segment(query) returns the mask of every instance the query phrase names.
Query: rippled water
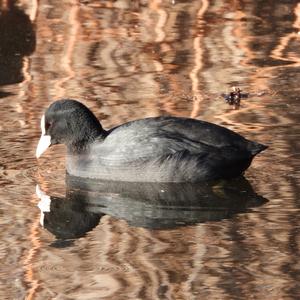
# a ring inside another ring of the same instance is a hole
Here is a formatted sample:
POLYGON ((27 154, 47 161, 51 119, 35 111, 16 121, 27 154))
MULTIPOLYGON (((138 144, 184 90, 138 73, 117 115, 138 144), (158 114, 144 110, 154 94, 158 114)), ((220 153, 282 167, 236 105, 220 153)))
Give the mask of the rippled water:
POLYGON ((0 27, 0 130, 1 240, 0 299, 286 299, 300 299, 299 143, 300 21, 300 4, 296 1, 206 1, 125 1, 8 1, 1 2, 0 27), (246 174, 247 181, 201 189, 143 185, 126 187, 109 185, 94 187, 87 184, 70 193, 70 183, 65 183, 64 146, 52 147, 38 163, 33 155, 40 133, 39 122, 43 111, 55 98, 70 97, 79 99, 92 108, 106 128, 137 118, 162 115, 190 116, 224 125, 252 139, 270 145, 269 149, 257 157, 246 174), (235 85, 250 94, 237 109, 227 104, 220 95, 229 91, 235 85), (37 206, 40 201, 35 192, 36 185, 53 200, 51 213, 44 212, 44 228, 40 224, 40 210, 37 206))

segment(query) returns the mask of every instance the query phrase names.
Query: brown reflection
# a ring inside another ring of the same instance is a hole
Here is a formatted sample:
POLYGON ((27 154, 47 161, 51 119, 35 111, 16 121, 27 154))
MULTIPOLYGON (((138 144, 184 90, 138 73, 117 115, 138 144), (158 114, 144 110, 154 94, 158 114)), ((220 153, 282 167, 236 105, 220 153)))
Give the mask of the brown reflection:
POLYGON ((71 1, 1 1, 0 31, 1 39, 0 59, 1 109, 0 115, 1 144, 0 148, 1 196, 2 201, 1 224, 4 245, 1 249, 3 288, 4 298, 22 299, 26 294, 31 298, 114 299, 231 299, 236 298, 297 299, 299 294, 299 155, 299 9, 298 1, 252 1, 248 0, 216 1, 71 1), (63 148, 50 152, 45 160, 35 163, 34 151, 39 134, 39 120, 44 108, 57 97, 75 97, 86 103, 108 127, 141 117, 165 114, 195 117, 225 125, 248 137, 269 144, 269 150, 257 159, 247 174, 255 189, 270 200, 269 204, 254 210, 251 214, 239 215, 232 219, 169 230, 156 231, 129 226, 126 222, 107 216, 103 217, 99 226, 77 241, 69 248, 64 249, 49 247, 51 239, 45 232, 37 228, 39 216, 32 198, 36 178, 41 172, 45 187, 54 186, 57 193, 64 188, 64 171, 63 148), (250 97, 241 102, 240 110, 233 110, 214 96, 229 90, 234 85, 249 93, 264 90, 271 92, 261 97, 250 97))
POLYGON ((39 281, 36 277, 34 266, 33 262, 35 261, 35 256, 37 255, 37 251, 40 249, 41 245, 39 239, 39 220, 37 219, 31 226, 29 235, 28 237, 31 242, 31 247, 28 252, 25 256, 24 263, 23 261, 25 282, 28 284, 29 288, 27 292, 26 299, 30 300, 35 298, 36 296, 37 290, 39 286, 39 281))
MULTIPOLYGON (((203 17, 205 13, 208 8, 209 2, 206 0, 203 1, 201 1, 202 5, 199 10, 197 14, 197 22, 196 27, 199 32, 194 40, 193 46, 194 46, 195 51, 195 55, 194 57, 195 61, 195 65, 193 69, 190 74, 190 77, 192 81, 193 100, 194 104, 193 105, 193 109, 190 116, 195 119, 198 116, 200 108, 200 103, 204 100, 201 93, 199 91, 199 71, 202 69, 203 65, 202 61, 203 59, 203 46, 201 42, 201 30, 203 30, 203 17)), ((204 103, 201 104, 204 105, 204 103)))
POLYGON ((300 58, 298 53, 293 51, 286 54, 285 52, 289 50, 288 47, 290 43, 296 42, 297 44, 297 39, 299 39, 300 27, 300 5, 299 3, 294 7, 294 12, 296 19, 293 25, 293 27, 298 31, 290 33, 280 38, 279 43, 279 45, 272 51, 271 56, 272 57, 276 59, 279 59, 297 63, 299 66, 300 58))
POLYGON ((66 92, 64 85, 66 83, 76 75, 71 65, 72 61, 72 58, 74 54, 74 49, 77 37, 77 34, 80 27, 80 24, 77 19, 79 10, 79 7, 76 0, 71 3, 71 7, 69 13, 69 21, 68 19, 69 27, 68 40, 65 44, 66 46, 63 55, 61 59, 61 65, 62 69, 67 75, 66 77, 62 78, 55 83, 54 88, 57 94, 57 99, 67 97, 66 92))

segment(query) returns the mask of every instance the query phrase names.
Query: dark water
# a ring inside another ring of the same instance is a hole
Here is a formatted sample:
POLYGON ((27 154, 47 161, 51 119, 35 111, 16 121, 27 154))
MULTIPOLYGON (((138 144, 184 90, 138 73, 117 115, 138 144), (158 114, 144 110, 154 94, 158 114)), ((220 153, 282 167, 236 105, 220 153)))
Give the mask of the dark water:
POLYGON ((299 154, 300 4, 296 1, 206 1, 122 1, 2 1, 0 19, 0 131, 1 239, 0 299, 300 299, 300 245, 299 154), (39 121, 44 110, 55 98, 70 97, 79 99, 92 108, 106 128, 137 118, 161 115, 189 116, 225 125, 249 138, 270 145, 269 149, 256 159, 246 174, 247 179, 213 187, 123 186, 87 184, 72 192, 71 183, 65 184, 64 146, 52 147, 38 163, 33 155, 40 134, 39 121), (234 85, 251 94, 237 109, 227 104, 219 94, 229 92, 234 85), (36 185, 51 198, 51 212, 44 212, 44 228, 40 224, 39 199, 35 193, 36 185))

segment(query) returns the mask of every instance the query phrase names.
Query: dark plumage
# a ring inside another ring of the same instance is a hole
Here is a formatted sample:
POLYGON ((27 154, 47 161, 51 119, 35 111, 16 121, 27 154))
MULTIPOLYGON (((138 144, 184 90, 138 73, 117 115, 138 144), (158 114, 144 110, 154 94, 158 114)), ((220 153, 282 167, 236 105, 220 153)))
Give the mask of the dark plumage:
POLYGON ((102 127, 91 111, 78 101, 72 100, 60 100, 51 104, 42 120, 41 125, 43 133, 37 151, 38 158, 48 147, 42 145, 42 139, 49 138, 49 145, 64 143, 67 147, 67 172, 71 175, 81 177, 120 181, 167 182, 195 182, 215 179, 236 177, 247 169, 255 155, 268 147, 248 140, 236 133, 223 127, 210 123, 193 119, 172 117, 159 117, 142 119, 126 123, 106 131, 102 127))

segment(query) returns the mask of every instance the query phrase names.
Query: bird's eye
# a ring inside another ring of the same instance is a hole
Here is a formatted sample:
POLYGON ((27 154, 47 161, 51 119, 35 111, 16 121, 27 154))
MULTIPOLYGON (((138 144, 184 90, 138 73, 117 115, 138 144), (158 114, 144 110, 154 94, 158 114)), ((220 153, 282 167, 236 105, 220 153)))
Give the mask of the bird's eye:
POLYGON ((46 132, 52 124, 51 122, 46 122, 45 127, 46 132))

